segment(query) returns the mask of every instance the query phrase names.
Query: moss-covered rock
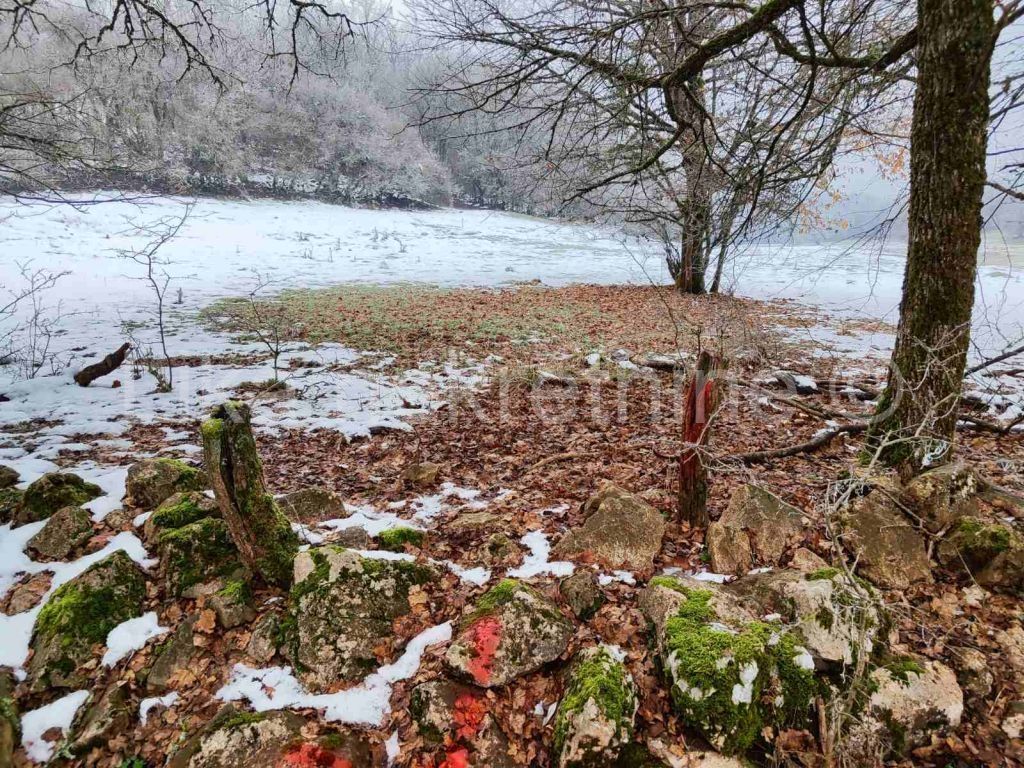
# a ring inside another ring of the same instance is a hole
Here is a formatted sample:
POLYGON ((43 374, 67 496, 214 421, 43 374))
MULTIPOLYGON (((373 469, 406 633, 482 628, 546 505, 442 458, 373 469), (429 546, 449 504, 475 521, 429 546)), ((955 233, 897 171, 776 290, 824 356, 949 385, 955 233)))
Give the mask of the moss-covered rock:
POLYGON ((100 486, 87 482, 75 473, 48 473, 31 483, 25 491, 19 506, 13 515, 13 521, 18 525, 39 521, 48 518, 62 508, 72 506, 81 506, 103 494, 100 486))
POLYGON ((958 570, 966 569, 978 584, 992 590, 1016 594, 1024 593, 1024 537, 1011 527, 1001 523, 988 523, 976 517, 964 517, 941 543, 938 552, 938 558, 943 565, 958 570))
POLYGON ((483 687, 500 687, 521 676, 534 672, 564 654, 573 631, 573 624, 559 611, 558 606, 528 586, 512 579, 506 579, 484 594, 462 620, 459 633, 446 654, 446 661, 450 668, 483 687))
POLYGON ((214 719, 182 744, 168 759, 167 768, 254 768, 266 766, 345 766, 351 768, 374 768, 381 764, 381 758, 361 735, 343 731, 322 734, 315 740, 308 740, 304 733, 308 732, 312 723, 300 715, 285 711, 262 713, 243 712, 229 706, 221 710, 214 719))
POLYGON ((88 512, 80 507, 65 507, 53 514, 39 532, 27 542, 26 551, 37 561, 44 561, 66 560, 72 552, 92 538, 93 530, 92 520, 88 512))
POLYGON ((196 491, 187 491, 173 494, 161 503, 145 522, 143 530, 147 542, 156 543, 161 532, 179 528, 209 517, 220 517, 220 511, 215 501, 204 493, 196 491))
POLYGON ((666 527, 664 519, 658 511, 637 496, 609 483, 603 486, 584 506, 584 511, 589 515, 583 525, 566 533, 553 549, 553 555, 561 559, 587 554, 612 569, 626 569, 649 573, 653 570, 653 560, 660 550, 666 527))
POLYGON ((4 465, 0 465, 0 489, 4 489, 12 487, 18 483, 20 479, 19 473, 11 467, 4 465))
POLYGON ((393 633, 393 621, 410 612, 409 593, 413 587, 433 582, 439 576, 433 568, 402 560, 385 560, 365 558, 350 550, 334 546, 324 546, 301 552, 295 557, 294 582, 290 595, 291 617, 287 640, 292 658, 307 685, 322 689, 343 680, 359 680, 378 665, 378 649, 393 633))
POLYGON ((595 646, 578 653, 567 676, 565 691, 557 711, 554 730, 554 746, 561 768, 573 768, 605 766, 614 761, 621 749, 632 737, 637 704, 635 683, 615 650, 606 646, 595 646))
POLYGON ((402 526, 380 532, 378 541, 381 548, 388 551, 401 552, 405 550, 407 545, 414 548, 422 547, 425 537, 424 531, 402 526))
POLYGON ((158 546, 160 561, 160 572, 167 594, 174 597, 196 597, 200 594, 212 592, 221 587, 223 580, 234 578, 246 572, 223 519, 204 518, 181 527, 161 532, 158 537, 158 546))
POLYGON ((0 489, 0 524, 6 524, 12 522, 16 513, 21 505, 24 494, 23 490, 13 487, 0 489))
POLYGON ((256 615, 253 605, 253 598, 251 589, 247 581, 240 579, 230 580, 220 589, 208 598, 207 604, 215 612, 220 623, 225 629, 230 629, 252 621, 256 615))
POLYGON ((31 645, 33 654, 27 668, 28 676, 33 692, 49 688, 80 688, 89 678, 89 673, 79 668, 93 657, 94 647, 104 644, 109 632, 120 623, 141 615, 146 594, 145 577, 142 571, 124 552, 118 551, 92 566, 74 579, 58 588, 40 612, 35 624, 31 645))
POLYGON ((701 733, 714 746, 727 754, 741 754, 768 732, 788 727, 806 726, 815 689, 813 658, 794 633, 788 632, 779 623, 759 620, 741 621, 732 610, 715 610, 722 594, 712 589, 683 586, 675 591, 684 598, 673 615, 664 622, 664 637, 660 644, 664 669, 671 685, 671 697, 675 708, 685 723, 701 733))
POLYGON ((205 473, 179 460, 170 458, 143 459, 129 467, 126 483, 126 496, 129 503, 136 507, 152 510, 177 492, 200 491, 208 485, 205 473))
POLYGON ((278 503, 282 511, 291 521, 308 525, 328 520, 345 518, 349 516, 342 497, 333 491, 325 488, 305 488, 285 495, 278 499, 278 503))

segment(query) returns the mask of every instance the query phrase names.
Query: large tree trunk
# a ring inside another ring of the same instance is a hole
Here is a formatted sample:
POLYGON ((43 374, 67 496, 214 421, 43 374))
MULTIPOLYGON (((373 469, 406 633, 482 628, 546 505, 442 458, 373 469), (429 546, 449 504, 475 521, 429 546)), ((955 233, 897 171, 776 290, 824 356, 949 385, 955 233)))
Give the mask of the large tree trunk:
POLYGON ((968 346, 977 255, 980 242, 982 193, 986 177, 985 166, 989 109, 988 87, 994 28, 991 0, 918 0, 918 73, 911 138, 911 186, 908 253, 896 343, 891 357, 888 386, 880 402, 871 442, 888 465, 909 463, 912 470, 945 460, 952 446, 968 346))
POLYGON ((298 538, 266 487, 261 463, 252 431, 250 408, 242 402, 229 401, 214 410, 212 417, 203 424, 202 429, 205 464, 222 515, 244 563, 268 583, 285 587, 291 583, 293 559, 298 549, 298 538))

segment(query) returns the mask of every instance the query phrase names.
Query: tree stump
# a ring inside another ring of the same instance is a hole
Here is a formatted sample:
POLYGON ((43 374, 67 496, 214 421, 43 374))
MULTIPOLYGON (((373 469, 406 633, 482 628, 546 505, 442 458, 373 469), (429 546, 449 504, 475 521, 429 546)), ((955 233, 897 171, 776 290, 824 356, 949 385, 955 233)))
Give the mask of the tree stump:
POLYGON ((695 528, 706 528, 709 523, 707 508, 707 470, 700 454, 701 449, 706 445, 710 435, 711 421, 724 396, 725 388, 724 374, 727 366, 724 360, 709 352, 703 350, 699 355, 696 367, 687 387, 682 418, 683 438, 686 444, 680 454, 678 473, 678 516, 695 528))
POLYGON ((215 409, 211 417, 202 426, 202 433, 205 463, 219 508, 245 565, 261 576, 267 583, 283 587, 290 585, 292 577, 292 562, 298 548, 298 538, 266 487, 262 468, 251 426, 251 412, 246 404, 229 400, 215 409))

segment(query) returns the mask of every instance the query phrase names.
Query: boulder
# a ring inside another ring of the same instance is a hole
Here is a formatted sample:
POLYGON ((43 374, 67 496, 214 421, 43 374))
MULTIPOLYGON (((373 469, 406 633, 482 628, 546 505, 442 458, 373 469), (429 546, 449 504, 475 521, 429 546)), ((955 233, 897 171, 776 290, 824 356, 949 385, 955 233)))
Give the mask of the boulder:
POLYGON ((474 512, 464 512, 460 514, 446 523, 447 529, 453 533, 460 532, 472 532, 483 531, 495 525, 501 520, 496 514, 483 511, 476 511, 474 512))
POLYGON ((10 768, 13 764, 13 754, 16 747, 20 745, 21 738, 20 715, 14 693, 16 682, 12 671, 7 668, 0 668, 0 768, 10 768))
POLYGON ((870 679, 872 692, 859 721, 852 728, 847 741, 852 757, 859 758, 866 764, 870 756, 880 754, 899 758, 906 756, 915 748, 929 744, 933 734, 939 735, 959 726, 963 710, 963 695, 952 670, 938 662, 907 659, 891 660, 886 666, 871 671, 870 679))
POLYGON ((554 725, 554 749, 560 768, 578 768, 607 765, 615 760, 623 746, 631 740, 638 703, 634 681, 614 648, 601 645, 587 648, 576 655, 567 676, 564 694, 559 704, 554 725))
POLYGON ((240 712, 228 705, 213 720, 188 740, 168 759, 167 768, 255 768, 265 766, 326 766, 330 768, 375 768, 382 763, 369 743, 360 735, 340 731, 321 735, 315 740, 309 740, 304 734, 310 731, 315 723, 295 713, 284 711, 261 713, 240 712))
POLYGON ((149 691, 160 691, 166 689, 175 675, 189 667, 197 651, 194 642, 194 627, 198 617, 193 615, 182 622, 170 637, 160 645, 154 653, 152 662, 145 674, 145 684, 149 691))
POLYGON ((409 487, 418 488, 425 488, 430 487, 436 484, 440 474, 441 469, 440 465, 430 462, 423 462, 410 465, 403 471, 402 476, 403 483, 409 487))
POLYGON ((490 535, 481 548, 479 559, 484 564, 488 566, 510 566, 516 564, 521 558, 521 553, 517 544, 507 535, 501 532, 490 535))
POLYGON ((50 572, 41 572, 36 574, 24 576, 21 581, 11 587, 0 603, 5 614, 14 615, 30 610, 40 603, 45 594, 49 591, 53 577, 50 572))
POLYGON ((145 509, 153 509, 177 492, 200 491, 207 487, 207 478, 203 472, 179 460, 170 458, 143 459, 129 467, 126 483, 126 499, 132 506, 145 509))
POLYGON ((582 621, 586 621, 593 617, 605 602, 604 595, 599 586, 596 574, 590 570, 581 570, 562 580, 559 585, 560 593, 567 603, 575 616, 582 621))
POLYGON ((608 567, 650 573, 653 569, 654 559, 660 551, 666 525, 663 517, 658 511, 637 496, 611 484, 605 484, 598 493, 585 503, 584 512, 589 515, 583 525, 566 533, 553 549, 553 556, 564 559, 575 556, 590 555, 608 567))
POLYGON ((988 523, 976 517, 963 517, 940 544, 938 551, 938 559, 944 566, 960 571, 966 570, 977 584, 988 589, 1013 594, 1020 594, 1024 589, 1024 537, 1010 526, 1000 523, 988 523))
POLYGON ((252 593, 248 582, 240 579, 230 580, 220 589, 211 595, 207 600, 207 604, 215 613, 221 626, 227 630, 253 621, 256 615, 253 605, 252 593))
POLYGON ((160 561, 160 574, 168 596, 195 598, 202 594, 209 594, 223 587, 225 580, 243 578, 246 572, 224 521, 217 518, 204 518, 179 528, 162 531, 158 537, 158 549, 160 561))
POLYGON ((379 647, 393 634, 393 621, 410 612, 409 594, 411 589, 435 581, 439 576, 433 568, 402 560, 369 559, 344 548, 329 545, 300 552, 294 560, 294 580, 290 600, 294 621, 293 636, 289 638, 293 660, 302 671, 305 684, 322 689, 344 680, 360 679, 377 667, 379 647))
POLYGON ((806 573, 813 572, 828 567, 828 563, 821 557, 809 549, 801 547, 795 551, 789 564, 789 568, 806 573))
POLYGON ((51 561, 66 560, 70 554, 89 540, 93 533, 93 525, 89 513, 80 507, 64 507, 52 515, 41 530, 27 542, 26 550, 35 560, 44 562, 51 561))
POLYGON ((268 664, 277 653, 278 642, 281 632, 281 617, 274 612, 263 615, 254 625, 246 651, 251 657, 261 664, 268 664))
POLYGON ((141 615, 146 594, 145 574, 123 551, 118 551, 90 567, 77 577, 58 588, 41 610, 34 626, 31 646, 33 653, 27 667, 28 678, 33 692, 51 688, 82 688, 88 681, 91 674, 80 667, 94 657, 94 646, 102 646, 111 630, 121 623, 141 615))
POLYGON ((396 552, 403 552, 408 548, 418 549, 422 547, 426 536, 424 531, 405 526, 399 526, 381 532, 378 536, 378 542, 381 549, 396 552))
POLYGON ((18 472, 9 466, 4 465, 0 465, 0 489, 6 489, 14 486, 20 481, 20 476, 18 472))
POLYGON ((329 520, 348 518, 349 513, 345 507, 344 500, 340 495, 329 489, 323 488, 307 488, 286 494, 278 499, 278 504, 285 515, 293 522, 304 524, 313 524, 329 520))
POLYGON ((661 643, 665 636, 665 630, 669 619, 673 618, 687 601, 687 595, 694 590, 707 591, 711 596, 716 614, 727 618, 734 623, 746 623, 757 619, 741 602, 738 598, 725 591, 722 585, 708 582, 703 582, 688 576, 659 576, 652 579, 647 588, 639 595, 638 606, 651 626, 659 651, 663 650, 661 643))
POLYGON ((47 473, 28 486, 23 495, 19 507, 14 511, 12 519, 17 526, 46 519, 64 507, 73 506, 81 506, 103 494, 100 486, 87 482, 75 473, 47 473))
POLYGON ((531 588, 515 580, 506 579, 483 595, 472 610, 463 618, 458 635, 448 649, 445 660, 451 669, 482 687, 500 687, 519 677, 532 673, 563 654, 573 633, 573 624, 561 614, 556 605, 531 588))
MULTIPOLYGON (((651 623, 664 626, 657 644, 670 689, 671 702, 684 724, 699 732, 716 749, 728 755, 742 754, 760 738, 770 739, 782 729, 806 727, 816 689, 813 659, 795 632, 789 632, 780 622, 750 617, 723 589, 660 577, 652 581, 652 589, 678 593, 677 611, 666 618, 655 616, 651 623)), ((669 603, 661 597, 644 601, 650 612, 652 603, 663 607, 669 603)))
POLYGON ((719 521, 715 521, 707 528, 706 543, 709 552, 711 569, 716 573, 742 575, 748 572, 754 566, 749 534, 741 529, 728 526, 719 521))
POLYGON ((747 576, 728 585, 725 591, 741 597, 752 612, 760 616, 776 614, 798 629, 804 646, 814 659, 816 668, 827 669, 855 663, 860 653, 870 654, 882 624, 881 604, 874 589, 865 583, 851 579, 840 569, 826 567, 806 574, 795 571, 772 572, 747 576))
POLYGON ((977 514, 977 494, 979 490, 979 478, 970 466, 961 462, 954 462, 923 473, 911 479, 902 489, 900 499, 925 525, 934 534, 947 528, 962 517, 977 514))
POLYGON ((513 768, 518 764, 512 757, 509 740, 490 713, 491 706, 483 692, 476 688, 442 679, 424 683, 416 687, 411 694, 409 708, 421 737, 430 743, 446 745, 447 765, 479 766, 483 768, 513 768))
MULTIPOLYGON (((800 541, 803 533, 803 514, 799 509, 786 503, 766 490, 758 486, 747 484, 738 488, 732 495, 726 509, 718 522, 721 527, 746 532, 749 537, 749 549, 763 565, 778 565, 784 553, 789 546, 800 541)), ((732 543, 731 550, 738 553, 737 547, 742 548, 742 543, 732 543)), ((716 572, 737 573, 733 570, 720 571, 716 572)), ((732 542, 739 536, 734 532, 732 542)))
POLYGON ((220 517, 220 510, 214 499, 199 491, 187 491, 174 494, 163 501, 144 523, 143 534, 148 543, 156 543, 163 531, 176 529, 209 517, 220 517))
POLYGON ((879 490, 853 501, 844 513, 842 521, 842 543, 854 557, 859 574, 877 586, 890 589, 905 589, 915 583, 930 582, 932 578, 924 539, 907 521, 893 501, 879 490))
POLYGON ((24 493, 21 489, 12 487, 8 488, 0 489, 0 525, 4 525, 10 523, 14 520, 15 515, 21 506, 24 493))
POLYGON ((86 706, 79 709, 73 721, 71 729, 70 750, 76 754, 83 754, 93 747, 105 745, 110 739, 129 730, 134 719, 135 705, 130 699, 128 682, 118 682, 108 687, 98 699, 94 699, 86 706))

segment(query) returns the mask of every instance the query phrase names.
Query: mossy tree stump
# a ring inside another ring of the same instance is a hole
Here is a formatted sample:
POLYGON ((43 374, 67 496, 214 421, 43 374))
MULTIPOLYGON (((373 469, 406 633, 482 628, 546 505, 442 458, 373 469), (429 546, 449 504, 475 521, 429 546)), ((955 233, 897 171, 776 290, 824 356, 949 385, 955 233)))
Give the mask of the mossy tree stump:
POLYGON ((292 561, 298 549, 298 538, 266 487, 262 468, 251 426, 251 413, 248 405, 235 401, 228 401, 216 408, 202 428, 205 465, 223 518, 245 564, 270 584, 286 587, 291 583, 292 561))

